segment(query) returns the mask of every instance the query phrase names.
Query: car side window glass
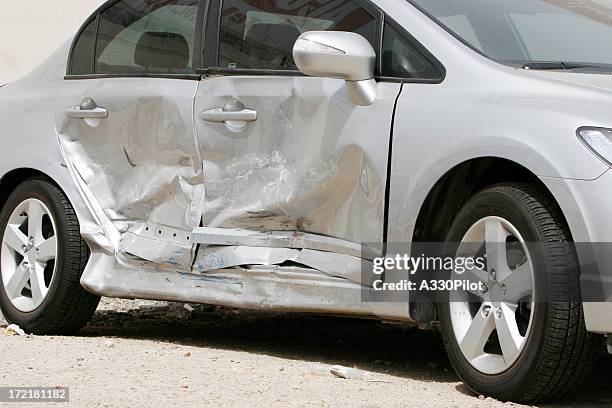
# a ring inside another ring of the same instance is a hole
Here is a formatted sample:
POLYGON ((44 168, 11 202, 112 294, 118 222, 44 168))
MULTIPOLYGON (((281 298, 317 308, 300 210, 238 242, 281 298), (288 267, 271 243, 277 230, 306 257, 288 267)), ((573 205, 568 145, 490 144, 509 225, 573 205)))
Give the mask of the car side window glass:
POLYGON ((161 1, 139 0, 122 0, 102 12, 100 19, 96 47, 95 74, 183 74, 192 72, 195 34, 199 0, 167 0, 161 1))
POLYGON ((89 22, 89 23, 81 32, 73 47, 69 71, 70 75, 87 75, 93 73, 93 58, 96 29, 96 17, 89 22))
POLYGON ((385 77, 392 77, 412 79, 436 80, 441 79, 442 75, 430 61, 420 52, 410 42, 399 30, 389 23, 385 23, 383 36, 382 57, 382 70, 381 75, 385 77))
POLYGON ((301 1, 279 0, 224 0, 220 26, 218 63, 221 68, 276 70, 297 70, 292 54, 293 47, 300 34, 309 31, 348 31, 361 34, 375 47, 377 19, 368 12, 351 1, 301 1))

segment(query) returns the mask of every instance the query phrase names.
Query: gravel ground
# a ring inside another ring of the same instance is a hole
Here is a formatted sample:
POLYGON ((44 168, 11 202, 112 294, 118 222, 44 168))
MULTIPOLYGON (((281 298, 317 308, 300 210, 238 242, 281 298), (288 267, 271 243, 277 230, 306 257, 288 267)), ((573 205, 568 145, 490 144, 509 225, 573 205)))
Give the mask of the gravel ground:
MULTIPOLYGON (((450 367, 438 335, 394 325, 351 319, 287 314, 283 315, 249 312, 197 305, 190 312, 181 304, 158 302, 103 299, 96 315, 78 337, 25 337, 0 335, 2 385, 21 386, 70 386, 70 403, 58 406, 91 407, 166 407, 170 401, 176 407, 412 407, 517 407, 521 406, 474 395, 462 385, 450 367), (330 366, 340 364, 372 373, 367 379, 342 379, 329 374, 330 366)), ((601 359, 591 380, 583 391, 566 399, 561 406, 612 406, 612 390, 610 383, 612 358, 606 354, 601 359)), ((0 325, 7 325, 0 317, 0 325)))

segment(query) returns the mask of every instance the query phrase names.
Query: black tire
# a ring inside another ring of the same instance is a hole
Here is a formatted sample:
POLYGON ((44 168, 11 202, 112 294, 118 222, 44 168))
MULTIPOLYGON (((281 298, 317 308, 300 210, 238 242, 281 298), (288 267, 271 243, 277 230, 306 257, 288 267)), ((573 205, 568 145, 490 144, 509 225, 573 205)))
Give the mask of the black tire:
POLYGON ((28 333, 43 334, 73 334, 85 325, 97 308, 100 298, 87 292, 79 283, 81 276, 89 257, 89 249, 80 235, 79 223, 74 210, 64 193, 57 187, 44 179, 34 178, 21 183, 10 195, 0 213, 0 240, 3 236, 10 216, 16 207, 26 199, 33 198, 40 200, 47 206, 56 224, 57 254, 55 261, 55 274, 50 284, 48 293, 41 305, 31 312, 22 312, 13 305, 6 294, 4 283, 0 284, 0 307, 4 316, 8 322, 17 324, 28 333))
POLYGON ((446 238, 446 242, 460 242, 467 230, 477 221, 488 216, 503 217, 516 227, 526 242, 540 242, 542 250, 535 261, 546 268, 549 273, 535 276, 535 291, 543 289, 549 300, 543 303, 539 298, 534 307, 532 318, 532 328, 527 338, 524 348, 515 363, 502 373, 494 375, 488 375, 476 370, 463 355, 454 334, 451 321, 449 303, 439 304, 441 330, 445 346, 451 362, 462 381, 476 393, 493 397, 505 401, 528 403, 540 402, 559 398, 582 384, 594 364, 602 343, 602 337, 586 332, 580 293, 579 271, 575 250, 567 243, 572 240, 568 227, 557 205, 545 191, 535 184, 523 183, 507 183, 490 187, 476 194, 461 210, 455 219, 446 238))

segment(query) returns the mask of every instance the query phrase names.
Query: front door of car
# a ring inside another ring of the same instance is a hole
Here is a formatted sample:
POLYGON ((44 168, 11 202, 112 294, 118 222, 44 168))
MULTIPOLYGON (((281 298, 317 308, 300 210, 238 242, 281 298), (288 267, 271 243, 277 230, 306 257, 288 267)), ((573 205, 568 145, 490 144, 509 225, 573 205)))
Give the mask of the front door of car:
MULTIPOLYGON (((379 243, 383 241, 388 158, 394 103, 401 90, 401 81, 378 81, 378 97, 371 106, 355 106, 347 93, 344 80, 306 77, 298 72, 292 56, 293 45, 302 32, 317 30, 353 31, 367 38, 377 51, 383 16, 364 2, 356 0, 312 1, 275 1, 225 0, 211 2, 205 57, 209 67, 199 86, 195 101, 196 128, 205 181, 205 201, 201 242, 219 245, 275 246, 273 239, 258 239, 245 231, 267 233, 294 231, 328 239, 316 249, 359 256, 353 249, 357 243, 379 243), (239 112, 239 116, 223 121, 228 112, 239 112)), ((390 33, 386 42, 389 69, 407 61, 390 33)), ((224 266, 249 264, 249 259, 234 256, 221 261, 224 266)), ((282 262, 283 256, 275 257, 268 251, 260 257, 249 253, 254 260, 269 262, 272 257, 282 262)), ((219 267, 217 256, 214 261, 196 262, 202 270, 219 267)), ((413 63, 418 56, 414 48, 410 48, 413 63)))
POLYGON ((99 11, 85 27, 73 47, 68 75, 62 84, 56 110, 58 135, 66 161, 84 196, 111 240, 117 254, 131 260, 185 270, 191 269, 195 246, 190 241, 191 230, 201 223, 203 182, 199 152, 196 146, 193 125, 193 101, 198 85, 193 62, 198 46, 195 42, 199 0, 169 0, 154 2, 138 0, 120 0, 99 11))

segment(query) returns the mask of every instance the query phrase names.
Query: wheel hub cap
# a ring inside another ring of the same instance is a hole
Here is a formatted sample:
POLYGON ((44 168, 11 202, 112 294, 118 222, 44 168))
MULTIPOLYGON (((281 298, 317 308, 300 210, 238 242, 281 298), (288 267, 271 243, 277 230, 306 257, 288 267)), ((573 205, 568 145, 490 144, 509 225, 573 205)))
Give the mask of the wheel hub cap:
POLYGON ((457 256, 483 257, 486 261, 486 269, 469 269, 463 274, 454 273, 453 278, 468 279, 472 282, 484 282, 484 289, 472 292, 460 291, 451 293, 450 308, 453 331, 458 344, 464 356, 475 369, 486 374, 498 374, 510 368, 517 360, 525 346, 531 327, 534 293, 534 283, 532 263, 524 240, 516 228, 505 219, 498 217, 486 217, 475 223, 464 236, 457 252, 457 256))
POLYGON ((1 276, 5 291, 13 306, 23 312, 31 312, 40 306, 48 294, 52 280, 55 275, 55 262, 57 255, 57 244, 55 223, 48 208, 39 200, 31 198, 24 201, 16 207, 9 218, 3 237, 0 255, 1 276))

